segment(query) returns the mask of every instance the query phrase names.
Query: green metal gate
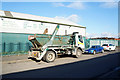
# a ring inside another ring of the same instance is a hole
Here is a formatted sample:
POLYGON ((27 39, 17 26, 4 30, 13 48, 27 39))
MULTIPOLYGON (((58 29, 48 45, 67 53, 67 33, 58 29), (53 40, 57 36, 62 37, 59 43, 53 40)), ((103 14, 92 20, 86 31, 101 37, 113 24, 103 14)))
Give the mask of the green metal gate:
POLYGON ((101 46, 106 43, 111 44, 115 44, 113 45, 118 46, 118 40, 112 40, 100 39, 90 39, 89 43, 90 41, 90 46, 88 47, 91 47, 93 45, 101 45, 101 46))

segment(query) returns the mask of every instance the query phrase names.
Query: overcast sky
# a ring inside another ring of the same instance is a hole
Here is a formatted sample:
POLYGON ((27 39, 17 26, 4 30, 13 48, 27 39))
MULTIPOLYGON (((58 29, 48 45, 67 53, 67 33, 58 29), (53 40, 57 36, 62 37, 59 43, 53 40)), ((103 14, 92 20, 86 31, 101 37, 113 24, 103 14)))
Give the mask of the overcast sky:
POLYGON ((117 37, 118 35, 118 2, 3 2, 2 5, 2 10, 17 12, 22 13, 35 15, 47 17, 56 18, 60 18, 70 20, 74 22, 79 24, 80 25, 85 26, 86 28, 87 37, 117 37))

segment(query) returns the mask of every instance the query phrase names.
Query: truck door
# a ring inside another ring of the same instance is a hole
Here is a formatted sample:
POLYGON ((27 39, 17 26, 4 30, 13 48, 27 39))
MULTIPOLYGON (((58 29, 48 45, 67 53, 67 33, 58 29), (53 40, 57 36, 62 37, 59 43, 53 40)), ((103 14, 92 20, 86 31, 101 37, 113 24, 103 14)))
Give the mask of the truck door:
POLYGON ((84 42, 82 36, 83 35, 78 35, 78 47, 84 48, 84 42))

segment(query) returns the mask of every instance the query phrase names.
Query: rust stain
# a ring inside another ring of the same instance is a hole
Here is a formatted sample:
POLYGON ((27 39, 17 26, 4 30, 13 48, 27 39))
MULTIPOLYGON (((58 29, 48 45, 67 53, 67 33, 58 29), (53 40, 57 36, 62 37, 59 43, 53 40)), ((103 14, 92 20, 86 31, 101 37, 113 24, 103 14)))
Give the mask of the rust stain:
POLYGON ((48 28, 45 29, 43 34, 49 33, 48 32, 48 28))

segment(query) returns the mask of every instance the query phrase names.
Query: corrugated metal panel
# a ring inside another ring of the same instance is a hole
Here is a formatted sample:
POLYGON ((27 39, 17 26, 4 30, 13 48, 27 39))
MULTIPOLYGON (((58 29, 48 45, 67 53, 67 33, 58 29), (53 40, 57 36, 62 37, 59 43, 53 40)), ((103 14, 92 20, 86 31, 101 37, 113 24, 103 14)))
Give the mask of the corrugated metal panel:
POLYGON ((31 34, 21 34, 7 33, 0 33, 2 36, 2 44, 1 42, 2 48, 2 52, 9 52, 22 51, 28 51, 31 45, 32 47, 32 45, 28 40, 28 35, 33 35, 31 34))
POLYGON ((114 44, 114 45, 118 46, 118 40, 111 40, 99 39, 90 39, 90 47, 93 45, 101 45, 101 46, 106 43, 110 44, 114 44))
POLYGON ((118 40, 118 46, 120 46, 120 40, 118 40))
MULTIPOLYGON (((50 18, 46 17, 38 16, 27 14, 20 13, 12 12, 11 13, 13 16, 14 17, 6 16, 3 14, 0 15, 0 16, 8 18, 18 19, 22 20, 20 19, 24 20, 37 21, 43 22, 46 23, 59 24, 61 25, 72 26, 84 28, 87 28, 75 23, 68 20, 62 19, 50 18)), ((0 10, 1 13, 5 11, 0 10)))

